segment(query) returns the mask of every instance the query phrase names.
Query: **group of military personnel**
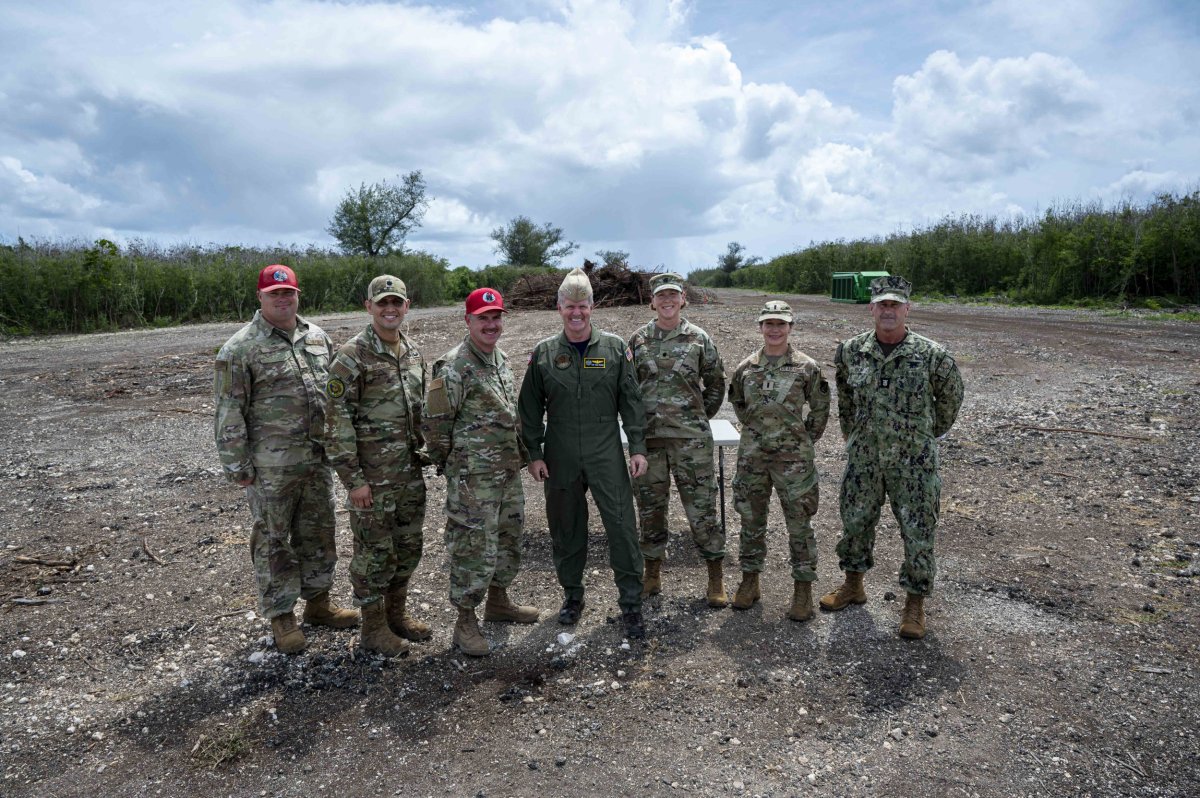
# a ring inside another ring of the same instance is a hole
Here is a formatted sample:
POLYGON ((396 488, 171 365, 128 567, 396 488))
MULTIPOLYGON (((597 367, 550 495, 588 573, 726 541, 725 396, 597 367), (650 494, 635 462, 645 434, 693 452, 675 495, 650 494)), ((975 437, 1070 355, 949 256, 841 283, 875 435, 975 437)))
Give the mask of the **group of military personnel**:
MULTIPOLYGON (((584 575, 588 541, 588 490, 602 518, 626 637, 645 637, 642 600, 662 592, 672 477, 709 578, 704 599, 709 607, 748 610, 759 600, 771 490, 777 493, 788 533, 794 592, 788 617, 800 623, 812 618, 817 549, 812 522, 820 500, 814 450, 830 415, 830 389, 818 363, 789 343, 795 319, 787 302, 769 301, 757 317, 764 345, 740 363, 730 379, 710 335, 681 316, 688 302, 683 278, 672 272, 651 277, 653 318, 625 341, 592 325, 593 291, 586 273, 576 268, 563 281, 556 300, 563 330, 534 346, 520 389, 499 343, 507 311, 500 291, 480 287, 465 299, 465 338, 429 368, 401 327, 411 304, 403 280, 387 274, 371 280, 364 305, 371 322, 335 353, 326 333, 298 314, 300 286, 291 268, 272 264, 258 274, 258 312, 218 352, 215 377, 217 445, 227 477, 245 488, 254 523, 250 541, 262 615, 270 620, 277 649, 294 654, 307 645, 293 608, 304 598, 303 622, 345 629, 362 623, 361 647, 386 656, 397 656, 432 630, 408 612, 408 585, 422 554, 427 465, 446 478, 445 544, 449 562, 449 601, 458 610, 452 644, 471 657, 490 653, 476 610, 483 603, 483 621, 535 623, 541 610, 515 603, 507 593, 520 569, 524 506, 521 469, 543 485, 555 569, 564 598, 557 620, 574 626, 585 609, 584 575), (728 394, 741 427, 733 503, 741 521, 739 553, 741 580, 730 603, 722 578, 727 539, 719 518, 711 420, 728 394), (329 597, 335 563, 333 471, 346 487, 354 550, 349 569, 356 611, 339 607, 329 597)), ((836 550, 845 582, 819 600, 827 612, 866 602, 862 575, 871 568, 875 529, 886 497, 899 523, 905 554, 899 582, 908 593, 898 633, 912 639, 925 635, 924 598, 932 593, 935 571, 933 548, 940 498, 936 439, 952 427, 964 392, 955 361, 942 346, 906 328, 911 284, 893 275, 871 283, 874 329, 839 344, 835 356, 839 422, 848 454, 839 499, 843 530, 836 550)))

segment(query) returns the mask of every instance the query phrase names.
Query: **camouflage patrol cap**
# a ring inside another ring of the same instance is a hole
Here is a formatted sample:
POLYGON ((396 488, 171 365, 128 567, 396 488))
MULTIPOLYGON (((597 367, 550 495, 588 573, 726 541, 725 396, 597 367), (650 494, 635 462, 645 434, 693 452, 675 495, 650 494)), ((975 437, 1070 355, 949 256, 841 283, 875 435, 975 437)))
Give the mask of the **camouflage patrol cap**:
POLYGON ((653 295, 664 290, 674 290, 683 293, 684 278, 679 274, 668 272, 669 273, 656 274, 650 278, 649 283, 653 295))
POLYGON ((793 315, 792 310, 786 302, 776 300, 766 302, 763 307, 758 317, 758 322, 760 323, 766 320, 773 319, 784 321, 790 324, 793 323, 793 315))
POLYGON ((390 275, 380 275, 370 282, 367 294, 369 301, 374 303, 387 296, 395 296, 407 302, 407 291, 405 283, 397 277, 390 275))
POLYGON ((912 288, 911 283, 897 274, 873 279, 870 284, 871 304, 887 300, 903 303, 908 303, 912 288))
POLYGON ((591 302, 593 298, 593 288, 587 275, 581 268, 575 268, 565 278, 559 288, 558 294, 559 300, 579 302, 585 301, 591 302))

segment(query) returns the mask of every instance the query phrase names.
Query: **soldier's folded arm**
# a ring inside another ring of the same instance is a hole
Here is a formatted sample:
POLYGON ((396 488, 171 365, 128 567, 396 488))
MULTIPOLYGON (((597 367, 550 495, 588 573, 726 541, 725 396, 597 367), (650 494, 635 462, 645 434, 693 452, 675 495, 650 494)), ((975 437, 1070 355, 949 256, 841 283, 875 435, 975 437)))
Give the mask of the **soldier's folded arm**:
POLYGON ((324 388, 326 403, 325 449, 327 457, 345 487, 350 491, 356 490, 368 485, 359 461, 357 435, 355 424, 361 387, 358 379, 359 373, 352 360, 343 357, 339 353, 330 369, 329 376, 324 388))
POLYGON ((424 442, 424 453, 430 464, 436 466, 439 472, 443 471, 453 445, 453 429, 457 409, 452 398, 460 393, 455 387, 458 383, 446 372, 439 370, 429 385, 425 398, 425 406, 421 422, 421 429, 424 442))
POLYGON ((247 416, 249 404, 251 376, 239 357, 217 358, 215 366, 214 385, 215 406, 214 427, 215 440, 225 475, 229 481, 244 485, 254 481, 255 471, 249 449, 247 416))
POLYGON ((964 388, 959 370, 952 356, 947 352, 942 354, 934 369, 933 377, 934 409, 934 426, 933 433, 935 437, 940 437, 950 430, 956 419, 964 398, 964 388))
POLYGON ((844 343, 839 343, 835 355, 835 379, 838 401, 838 412, 839 426, 844 439, 849 436, 855 414, 853 392, 848 381, 848 370, 844 363, 844 343))
POLYGON ((726 377, 723 362, 714 344, 708 338, 702 354, 702 378, 704 386, 703 397, 706 415, 710 419, 716 415, 724 401, 726 390, 726 377))
POLYGON ((826 428, 830 412, 830 395, 828 383, 818 365, 813 370, 809 383, 807 393, 807 398, 809 405, 809 414, 804 422, 810 438, 814 443, 822 437, 826 428))

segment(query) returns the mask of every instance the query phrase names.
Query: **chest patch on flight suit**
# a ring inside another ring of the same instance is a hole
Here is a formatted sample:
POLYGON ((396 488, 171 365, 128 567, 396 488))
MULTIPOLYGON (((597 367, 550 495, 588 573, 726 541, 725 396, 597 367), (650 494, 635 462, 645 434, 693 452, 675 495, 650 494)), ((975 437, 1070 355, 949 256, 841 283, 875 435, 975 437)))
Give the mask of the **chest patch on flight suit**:
POLYGON ((583 368, 588 369, 604 369, 606 366, 606 359, 601 357, 585 357, 583 361, 583 368))
POLYGON ((554 359, 555 366, 559 369, 565 369, 571 366, 571 359, 569 355, 565 354, 560 354, 554 359))

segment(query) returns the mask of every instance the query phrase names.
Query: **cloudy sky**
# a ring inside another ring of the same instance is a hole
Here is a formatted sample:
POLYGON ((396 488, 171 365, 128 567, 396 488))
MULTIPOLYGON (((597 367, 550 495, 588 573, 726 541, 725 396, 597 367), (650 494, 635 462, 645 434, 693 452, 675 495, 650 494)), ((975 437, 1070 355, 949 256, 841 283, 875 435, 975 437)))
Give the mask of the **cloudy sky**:
POLYGON ((804 0, 506 0, 438 3, 275 0, 0 2, 0 243, 33 237, 333 246, 324 228, 346 188, 420 169, 426 177, 432 206, 409 244, 474 268, 496 261, 489 232, 519 214, 560 226, 582 248, 572 262, 599 249, 626 249, 636 265, 689 270, 713 266, 729 240, 766 259, 816 241, 910 230, 950 214, 1033 215, 1059 203, 1134 200, 1200 188, 1200 4, 1192 0, 1053 0, 808 2, 804 0))

